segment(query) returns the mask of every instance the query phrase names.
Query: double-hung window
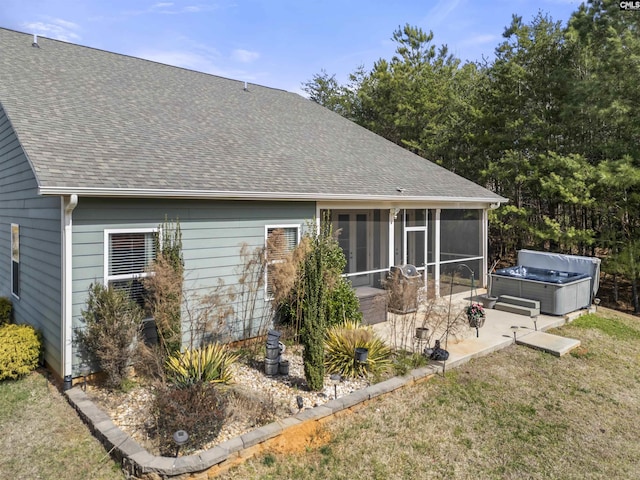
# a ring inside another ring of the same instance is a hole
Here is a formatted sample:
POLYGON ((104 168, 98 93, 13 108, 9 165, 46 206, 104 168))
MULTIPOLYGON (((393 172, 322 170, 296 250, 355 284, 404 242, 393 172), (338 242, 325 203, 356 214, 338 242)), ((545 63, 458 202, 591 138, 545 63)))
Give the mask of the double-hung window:
POLYGON ((265 229, 266 259, 267 264, 266 269, 266 278, 265 285, 267 298, 273 298, 274 286, 272 279, 277 264, 283 262, 288 254, 297 246, 300 240, 300 225, 275 225, 271 226, 267 225, 265 229))
POLYGON ((144 308, 144 289, 141 279, 149 275, 149 266, 156 257, 155 244, 156 227, 147 229, 123 230, 105 230, 105 284, 127 292, 132 300, 144 308))

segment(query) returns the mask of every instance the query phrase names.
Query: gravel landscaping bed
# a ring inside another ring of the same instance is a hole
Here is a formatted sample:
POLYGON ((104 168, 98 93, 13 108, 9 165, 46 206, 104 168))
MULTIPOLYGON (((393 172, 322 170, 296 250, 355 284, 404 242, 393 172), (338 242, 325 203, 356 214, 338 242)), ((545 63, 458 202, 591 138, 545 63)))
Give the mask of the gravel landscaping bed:
MULTIPOLYGON (((267 423, 290 416, 298 412, 297 397, 302 397, 305 408, 311 408, 325 403, 334 398, 335 393, 340 397, 366 387, 371 383, 366 378, 346 379, 339 382, 334 386, 328 375, 325 377, 324 388, 321 392, 313 392, 308 390, 304 375, 301 347, 291 347, 282 358, 289 361, 289 375, 266 376, 264 372, 263 362, 257 361, 251 364, 238 361, 232 367, 234 381, 233 388, 243 392, 254 400, 258 400, 268 412, 266 416, 262 414, 258 418, 250 412, 242 411, 242 407, 230 405, 230 412, 225 421, 221 431, 215 440, 199 449, 189 449, 190 454, 213 447, 217 444, 245 433, 267 423)), ((153 387, 148 385, 140 385, 127 392, 114 392, 89 383, 86 393, 88 397, 109 415, 115 424, 151 453, 158 454, 158 449, 150 433, 153 431, 154 422, 151 410, 154 397, 153 387)))

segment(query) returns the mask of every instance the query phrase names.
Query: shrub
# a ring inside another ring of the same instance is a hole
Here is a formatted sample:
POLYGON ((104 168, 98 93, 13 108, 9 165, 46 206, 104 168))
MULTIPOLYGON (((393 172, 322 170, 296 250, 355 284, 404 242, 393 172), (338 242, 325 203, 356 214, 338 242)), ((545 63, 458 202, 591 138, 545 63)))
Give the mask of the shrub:
POLYGON ((350 281, 341 277, 336 283, 334 288, 329 292, 327 300, 328 316, 327 320, 329 325, 336 325, 348 320, 360 322, 362 319, 362 314, 360 311, 360 304, 350 281))
POLYGON ((376 337, 373 329, 369 326, 365 326, 353 321, 347 321, 341 324, 331 327, 327 330, 325 344, 325 363, 328 373, 337 373, 343 376, 352 378, 360 375, 373 374, 377 375, 385 371, 391 364, 390 357, 391 351, 382 340, 376 337), (368 348, 368 356, 367 363, 355 363, 354 354, 356 348, 368 348))
POLYGON ((41 346, 41 342, 38 334, 34 328, 28 325, 21 325, 9 324, 0 326, 0 380, 11 379, 16 379, 34 370, 38 365, 40 357, 41 346))
POLYGON ((202 447, 217 437, 222 427, 226 414, 226 397, 216 384, 200 382, 192 384, 185 388, 178 388, 172 385, 159 387, 155 393, 153 408, 156 430, 156 436, 161 454, 175 454, 175 446, 172 436, 176 430, 185 430, 189 435, 189 440, 186 448, 197 449, 202 447))
POLYGON ((182 330, 181 313, 183 294, 184 262, 182 252, 182 235, 179 222, 170 222, 165 217, 165 222, 159 226, 160 233, 155 236, 156 259, 148 269, 154 274, 144 278, 142 282, 146 290, 146 303, 155 321, 159 341, 167 356, 171 355, 180 351, 182 344, 182 330))
POLYGON ((99 284, 91 284, 86 309, 81 312, 86 325, 85 330, 79 330, 77 334, 80 342, 87 352, 94 356, 100 367, 107 376, 107 385, 113 387, 119 387, 128 376, 129 367, 132 363, 136 348, 136 341, 140 333, 143 314, 142 310, 135 302, 131 300, 126 292, 99 284))
POLYGON ((232 375, 229 366, 238 359, 238 355, 229 352, 226 346, 218 343, 213 343, 201 348, 191 350, 189 349, 182 353, 178 353, 168 358, 166 366, 166 372, 168 380, 177 386, 182 388, 199 383, 230 383, 232 379, 232 375))
POLYGON ((8 298, 4 297, 0 297, 0 326, 11 323, 12 303, 8 298))

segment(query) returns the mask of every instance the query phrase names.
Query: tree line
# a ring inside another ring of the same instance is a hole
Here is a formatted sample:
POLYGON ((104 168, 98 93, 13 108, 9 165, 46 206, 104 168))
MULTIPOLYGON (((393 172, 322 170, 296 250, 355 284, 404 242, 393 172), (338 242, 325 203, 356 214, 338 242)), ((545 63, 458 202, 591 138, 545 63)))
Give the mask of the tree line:
POLYGON ((490 214, 490 244, 493 256, 505 258, 523 247, 585 255, 596 255, 603 258, 603 271, 612 276, 617 286, 619 278, 629 281, 634 312, 640 313, 638 290, 640 270, 640 12, 620 10, 619 2, 592 0, 578 7, 565 26, 541 12, 528 23, 514 14, 491 61, 463 62, 448 52, 447 45, 435 46, 432 33, 408 24, 392 33, 397 48, 391 59, 378 59, 370 70, 357 66, 343 85, 324 70, 302 85, 309 98, 423 157, 488 188, 510 200, 490 214))

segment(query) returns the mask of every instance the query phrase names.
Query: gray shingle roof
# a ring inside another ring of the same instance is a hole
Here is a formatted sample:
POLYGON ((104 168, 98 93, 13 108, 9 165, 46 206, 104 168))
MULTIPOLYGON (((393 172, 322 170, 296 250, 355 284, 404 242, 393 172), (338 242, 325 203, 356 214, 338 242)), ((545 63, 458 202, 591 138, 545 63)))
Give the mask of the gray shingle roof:
POLYGON ((4 108, 33 167, 42 193, 119 192, 188 195, 270 196, 274 198, 406 198, 496 202, 503 198, 411 153, 297 94, 250 84, 246 92, 242 82, 40 37, 39 48, 32 47, 33 36, 0 28, 0 104, 4 108))

